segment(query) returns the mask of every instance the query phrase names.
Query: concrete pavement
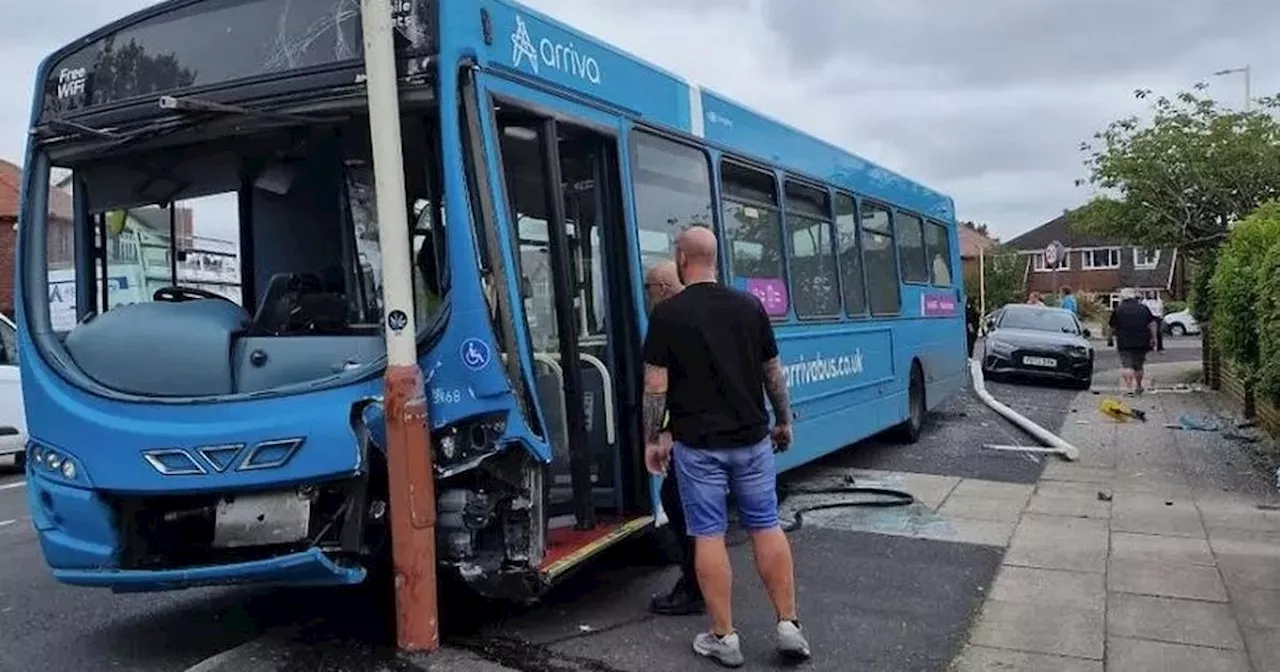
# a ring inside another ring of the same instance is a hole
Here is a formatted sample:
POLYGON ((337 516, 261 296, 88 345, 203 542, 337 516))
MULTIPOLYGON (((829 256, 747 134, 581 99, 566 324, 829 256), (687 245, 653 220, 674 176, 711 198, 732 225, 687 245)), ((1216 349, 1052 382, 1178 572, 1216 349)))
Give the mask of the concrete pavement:
POLYGON ((1083 393, 1072 403, 1072 421, 1063 428, 1062 436, 1082 450, 1079 463, 1051 463, 1019 518, 998 576, 953 670, 1062 671, 1261 672, 1280 669, 1280 513, 1275 485, 1253 465, 1249 447, 1213 433, 1166 429, 1184 413, 1206 415, 1229 412, 1214 394, 1159 394, 1128 401, 1148 414, 1149 422, 1115 423, 1096 411, 1101 396, 1083 393))

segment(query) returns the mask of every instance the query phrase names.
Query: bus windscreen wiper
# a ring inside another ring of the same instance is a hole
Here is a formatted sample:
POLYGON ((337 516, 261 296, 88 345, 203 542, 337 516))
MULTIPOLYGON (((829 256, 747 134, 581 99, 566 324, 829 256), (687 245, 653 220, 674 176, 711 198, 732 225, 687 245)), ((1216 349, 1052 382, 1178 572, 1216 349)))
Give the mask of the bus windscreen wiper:
POLYGON ((73 121, 58 119, 50 119, 42 125, 63 131, 86 135, 92 135, 101 138, 111 140, 119 140, 128 136, 107 130, 93 127, 73 121))
POLYGON ((266 120, 273 120, 309 124, 320 124, 327 123, 334 120, 308 116, 259 110, 243 106, 220 103, 191 97, 160 96, 159 105, 162 109, 180 112, 206 113, 255 117, 266 120))

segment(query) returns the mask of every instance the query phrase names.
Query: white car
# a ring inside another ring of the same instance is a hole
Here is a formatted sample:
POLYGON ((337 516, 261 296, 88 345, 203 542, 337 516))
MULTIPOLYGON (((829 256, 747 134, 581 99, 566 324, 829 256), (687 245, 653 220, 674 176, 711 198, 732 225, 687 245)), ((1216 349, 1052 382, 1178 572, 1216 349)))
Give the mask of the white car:
POLYGON ((18 354, 16 327, 5 315, 0 314, 0 387, 0 457, 12 455, 16 465, 20 469, 24 466, 27 432, 18 363, 18 354))
POLYGON ((1180 311, 1165 315, 1163 319, 1165 330, 1173 336, 1181 336, 1191 334, 1199 334, 1201 330, 1200 326, 1197 321, 1192 315, 1189 309, 1185 309, 1180 311))

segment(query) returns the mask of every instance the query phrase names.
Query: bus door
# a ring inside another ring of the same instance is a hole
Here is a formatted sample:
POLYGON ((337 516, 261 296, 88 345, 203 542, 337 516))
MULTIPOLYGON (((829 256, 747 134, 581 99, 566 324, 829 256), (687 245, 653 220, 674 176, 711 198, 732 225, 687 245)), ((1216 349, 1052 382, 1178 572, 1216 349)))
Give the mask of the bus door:
MULTIPOLYGON (((626 349, 616 347, 619 324, 635 312, 616 308, 632 304, 625 280, 629 273, 623 232, 616 138, 503 104, 494 111, 509 209, 518 240, 518 273, 536 370, 535 388, 554 455, 548 476, 549 529, 598 530, 602 535, 620 531, 617 526, 627 527, 627 489, 635 480, 623 474, 633 468, 621 453, 625 424, 617 421, 623 405, 617 397, 619 376, 634 375, 616 365, 626 349)), ((554 544, 549 544, 548 556, 555 556, 554 544)))

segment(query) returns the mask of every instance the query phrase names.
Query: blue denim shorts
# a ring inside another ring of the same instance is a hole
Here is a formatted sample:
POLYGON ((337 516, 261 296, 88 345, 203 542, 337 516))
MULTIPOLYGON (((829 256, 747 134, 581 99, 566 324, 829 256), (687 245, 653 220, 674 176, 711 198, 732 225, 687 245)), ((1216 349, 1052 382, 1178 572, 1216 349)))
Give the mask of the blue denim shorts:
POLYGON ((692 537, 712 537, 726 534, 728 526, 728 497, 731 492, 739 509, 739 518, 742 525, 749 533, 779 527, 775 458, 771 439, 767 437, 758 444, 741 448, 706 450, 689 447, 678 442, 674 444, 674 464, 677 474, 677 484, 688 527, 688 535, 692 537))

